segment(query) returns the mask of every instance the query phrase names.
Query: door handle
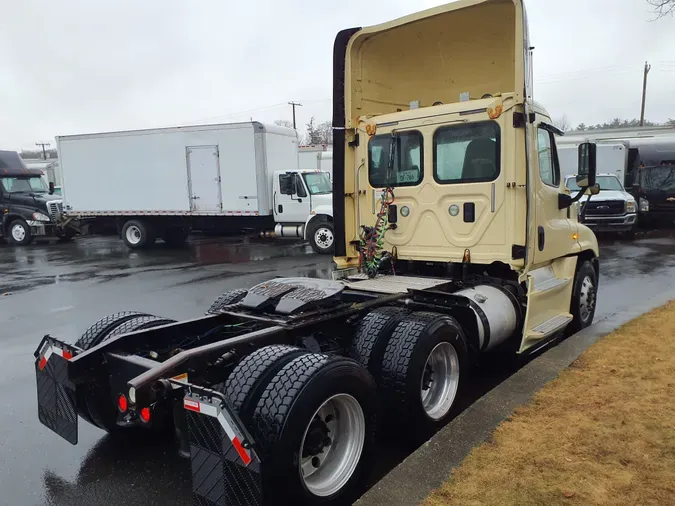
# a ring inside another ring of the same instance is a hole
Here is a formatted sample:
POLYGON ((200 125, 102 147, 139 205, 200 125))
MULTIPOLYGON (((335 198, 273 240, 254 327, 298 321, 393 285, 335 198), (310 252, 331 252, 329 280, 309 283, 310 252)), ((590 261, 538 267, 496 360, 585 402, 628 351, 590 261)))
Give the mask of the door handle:
POLYGON ((279 204, 278 207, 278 214, 282 214, 283 212, 283 205, 279 204))
POLYGON ((539 226, 538 229, 538 247, 539 251, 543 251, 545 246, 545 230, 543 226, 539 226))

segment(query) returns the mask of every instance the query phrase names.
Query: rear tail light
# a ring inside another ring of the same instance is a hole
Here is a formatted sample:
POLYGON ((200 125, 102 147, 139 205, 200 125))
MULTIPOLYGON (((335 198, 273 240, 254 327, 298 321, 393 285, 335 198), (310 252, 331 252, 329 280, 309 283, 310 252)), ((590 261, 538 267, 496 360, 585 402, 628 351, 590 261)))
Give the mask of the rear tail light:
POLYGON ((141 420, 145 423, 149 423, 151 418, 151 411, 149 407, 144 407, 146 408, 142 408, 140 412, 140 416, 141 420))
POLYGON ((127 399, 125 395, 121 394, 118 399, 118 409, 123 413, 127 411, 128 407, 128 403, 127 399))

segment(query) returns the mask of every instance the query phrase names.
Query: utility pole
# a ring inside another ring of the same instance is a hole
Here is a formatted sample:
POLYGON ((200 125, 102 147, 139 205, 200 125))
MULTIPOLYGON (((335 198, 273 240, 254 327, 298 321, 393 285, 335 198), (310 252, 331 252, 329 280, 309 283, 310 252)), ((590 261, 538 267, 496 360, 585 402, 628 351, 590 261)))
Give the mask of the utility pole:
POLYGON ((648 74, 652 66, 647 63, 649 62, 645 62, 644 72, 643 79, 643 89, 642 94, 641 111, 639 127, 644 127, 644 122, 645 108, 646 100, 647 78, 648 74))
POLYGON ((296 123, 296 106, 302 106, 302 104, 290 101, 292 102, 288 102, 288 104, 292 106, 293 110, 293 128, 297 130, 296 123))
POLYGON ((35 145, 41 147, 42 149, 43 155, 43 159, 46 160, 47 159, 45 146, 46 147, 50 147, 50 143, 40 142, 36 142, 35 145))

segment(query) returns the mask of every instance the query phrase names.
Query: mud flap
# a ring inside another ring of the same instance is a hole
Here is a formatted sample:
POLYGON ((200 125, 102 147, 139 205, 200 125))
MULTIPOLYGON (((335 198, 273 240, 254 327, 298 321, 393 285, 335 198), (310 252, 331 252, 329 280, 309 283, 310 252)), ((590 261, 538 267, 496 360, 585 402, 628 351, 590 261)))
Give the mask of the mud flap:
POLYGON ((193 491, 195 503, 201 506, 253 506, 263 504, 263 491, 261 476, 261 461, 253 448, 252 441, 240 419, 221 393, 187 384, 187 392, 183 402, 186 413, 191 460, 193 491))
POLYGON ((42 341, 35 353, 36 360, 35 364, 39 421, 44 425, 74 445, 78 443, 78 419, 76 405, 75 385, 68 378, 68 360, 75 354, 75 349, 47 335, 42 341))

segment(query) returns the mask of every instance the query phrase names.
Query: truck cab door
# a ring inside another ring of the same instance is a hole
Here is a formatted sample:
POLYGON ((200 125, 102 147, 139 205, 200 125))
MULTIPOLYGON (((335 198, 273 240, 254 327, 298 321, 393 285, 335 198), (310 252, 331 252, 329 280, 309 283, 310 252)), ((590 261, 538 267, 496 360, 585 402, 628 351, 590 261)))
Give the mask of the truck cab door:
POLYGON ((537 128, 532 128, 531 159, 531 178, 534 218, 533 236, 531 239, 533 258, 527 275, 528 299, 527 311, 520 351, 526 350, 563 329, 572 319, 570 312, 570 303, 576 264, 576 257, 568 257, 576 242, 574 235, 576 227, 568 216, 568 212, 573 212, 574 207, 559 209, 558 194, 567 192, 562 183, 554 134, 540 122, 547 119, 539 116, 536 122, 537 128))
POLYGON ((274 188, 274 214, 276 223, 305 223, 311 211, 311 203, 309 192, 301 175, 296 172, 277 172, 275 175, 274 188))
POLYGON ((534 172, 535 215, 536 223, 534 251, 534 264, 542 264, 564 256, 569 253, 573 243, 571 224, 568 214, 568 209, 559 209, 558 200, 558 195, 566 190, 561 183, 561 176, 554 135, 539 123, 533 144, 534 155, 531 159, 539 167, 533 168, 534 172))

